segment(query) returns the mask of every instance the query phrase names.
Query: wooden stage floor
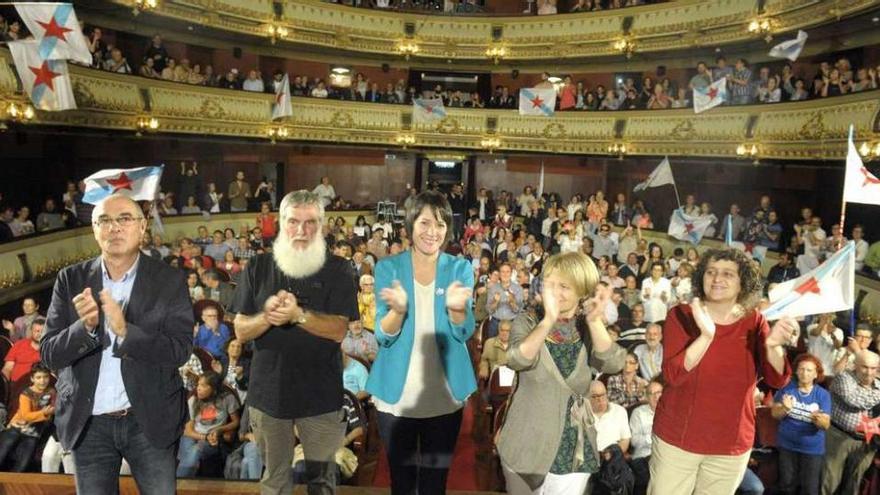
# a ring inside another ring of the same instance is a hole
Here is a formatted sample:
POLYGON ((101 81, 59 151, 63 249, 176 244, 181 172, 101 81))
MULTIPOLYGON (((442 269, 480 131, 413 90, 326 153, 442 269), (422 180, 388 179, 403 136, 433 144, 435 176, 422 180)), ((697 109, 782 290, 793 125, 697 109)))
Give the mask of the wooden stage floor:
MULTIPOLYGON (((0 495, 75 495, 75 490, 73 476, 58 474, 15 473, 0 472, 0 495)), ((178 495, 216 494, 229 495, 250 495, 259 493, 258 482, 237 481, 184 479, 177 482, 178 495)), ((338 490, 338 495, 385 495, 390 494, 390 489, 384 488, 340 486, 338 490)), ((134 495, 138 493, 134 480, 130 477, 121 477, 121 495, 134 495)), ((449 491, 449 495, 490 495, 495 492, 449 491)), ((306 495, 305 486, 297 486, 293 493, 297 495, 306 495)))

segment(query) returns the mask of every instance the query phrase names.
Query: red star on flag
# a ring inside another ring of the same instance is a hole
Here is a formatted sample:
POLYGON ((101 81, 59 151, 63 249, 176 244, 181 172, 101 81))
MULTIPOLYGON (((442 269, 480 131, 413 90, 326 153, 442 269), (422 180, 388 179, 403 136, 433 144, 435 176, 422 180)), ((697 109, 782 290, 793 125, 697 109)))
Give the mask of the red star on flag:
POLYGON ((433 107, 429 105, 425 105, 427 106, 424 106, 425 111, 430 114, 431 113, 433 113, 433 107))
POLYGON ((718 89, 714 87, 710 87, 708 93, 707 91, 707 96, 709 96, 710 100, 714 99, 718 94, 718 89))
POLYGON ((864 434, 866 443, 870 443, 873 435, 880 435, 880 417, 876 418, 869 418, 866 414, 862 414, 859 423, 856 427, 856 431, 864 434))
POLYGON ((871 184, 880 184, 880 179, 879 179, 869 172, 865 166, 862 166, 860 170, 864 177, 864 181, 861 187, 871 184))
POLYGON ((117 178, 113 179, 106 179, 106 182, 114 188, 114 193, 122 189, 132 190, 132 185, 133 183, 123 171, 117 178))
POLYGON ((65 34, 74 30, 58 25, 53 15, 49 23, 45 23, 40 21, 35 21, 45 29, 44 37, 53 37, 57 38, 66 42, 65 34))
POLYGON ((694 229, 694 224, 692 223, 685 223, 685 227, 688 234, 692 233, 694 229))
POLYGON ((537 108, 542 106, 544 102, 537 94, 534 98, 535 99, 530 100, 533 105, 533 108, 537 108))
POLYGON ((808 280, 803 283, 798 287, 793 290, 803 295, 811 292, 813 293, 820 294, 820 289, 818 284, 818 280, 814 277, 810 277, 808 280))
POLYGON ((33 86, 35 88, 41 84, 48 86, 50 90, 54 91, 53 79, 61 75, 62 74, 52 72, 48 65, 48 61, 44 61, 40 67, 28 67, 35 74, 36 78, 33 86))

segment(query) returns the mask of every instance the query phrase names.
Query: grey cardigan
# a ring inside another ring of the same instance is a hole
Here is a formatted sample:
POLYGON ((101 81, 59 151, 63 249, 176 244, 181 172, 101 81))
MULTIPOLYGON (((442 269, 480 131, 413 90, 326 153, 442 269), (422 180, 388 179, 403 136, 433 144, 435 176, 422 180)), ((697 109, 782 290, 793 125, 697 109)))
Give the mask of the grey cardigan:
MULTIPOLYGON (((523 313, 513 321, 508 350, 508 366, 517 372, 517 388, 511 400, 504 425, 501 430, 498 446, 499 455, 505 465, 520 475, 544 477, 548 472, 558 451, 566 416, 569 412, 568 403, 573 390, 588 399, 592 377, 591 366, 603 373, 613 374, 622 371, 625 361, 626 351, 615 343, 603 353, 595 352, 590 345, 589 364, 586 358, 586 347, 581 349, 575 369, 567 378, 562 377, 545 344, 533 361, 526 359, 519 350, 520 344, 538 324, 534 318, 523 313), (564 387, 560 381, 564 378, 569 387, 564 387)), ((591 438, 593 449, 598 458, 595 438, 591 438)))

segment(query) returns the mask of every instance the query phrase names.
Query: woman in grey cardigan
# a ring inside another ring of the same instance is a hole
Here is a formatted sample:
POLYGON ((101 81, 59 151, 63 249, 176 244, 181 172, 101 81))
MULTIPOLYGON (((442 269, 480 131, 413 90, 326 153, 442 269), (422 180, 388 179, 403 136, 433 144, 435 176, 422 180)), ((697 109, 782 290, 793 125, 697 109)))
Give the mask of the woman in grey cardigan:
POLYGON ((553 256, 545 262, 543 270, 543 317, 538 321, 527 315, 521 315, 513 323, 508 353, 508 366, 517 371, 518 384, 511 401, 498 443, 499 454, 504 468, 508 494, 581 494, 585 491, 590 474, 598 471, 600 462, 596 444, 595 420, 588 404, 592 367, 604 373, 618 373, 624 366, 626 351, 611 340, 602 319, 611 291, 606 287, 598 285, 599 276, 593 261, 583 253, 573 252, 553 256))

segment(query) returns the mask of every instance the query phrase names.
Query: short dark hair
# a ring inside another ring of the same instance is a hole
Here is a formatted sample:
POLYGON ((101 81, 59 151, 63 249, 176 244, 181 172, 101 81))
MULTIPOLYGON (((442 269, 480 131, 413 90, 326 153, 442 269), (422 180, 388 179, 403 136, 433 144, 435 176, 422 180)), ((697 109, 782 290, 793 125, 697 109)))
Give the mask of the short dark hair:
POLYGON ((33 364, 30 371, 30 376, 32 377, 38 373, 45 373, 51 375, 51 369, 45 364, 41 361, 40 361, 33 364))
POLYGON ((447 200, 441 193, 429 190, 420 193, 416 196, 410 209, 407 210, 405 220, 405 226, 408 237, 413 238, 413 229, 416 218, 420 215, 424 208, 428 207, 437 219, 441 220, 447 226, 444 244, 450 240, 452 236, 452 210, 447 200))
POLYGON ((730 261, 735 263, 738 267, 741 289, 736 301, 744 306, 753 306, 761 294, 763 286, 763 279, 759 265, 744 252, 737 249, 710 249, 703 253, 691 278, 694 297, 705 299, 703 280, 708 264, 713 261, 730 261))
POLYGON ((207 279, 213 280, 216 281, 220 281, 221 279, 219 272, 215 269, 214 268, 206 270, 203 274, 203 276, 207 279))

